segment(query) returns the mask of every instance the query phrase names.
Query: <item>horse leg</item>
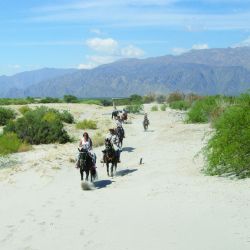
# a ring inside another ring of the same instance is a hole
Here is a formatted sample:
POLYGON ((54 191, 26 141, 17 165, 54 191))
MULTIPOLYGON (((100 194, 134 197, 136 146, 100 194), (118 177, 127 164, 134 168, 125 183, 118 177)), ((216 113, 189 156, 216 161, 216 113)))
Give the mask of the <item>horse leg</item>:
POLYGON ((106 163, 107 171, 107 175, 110 176, 109 173, 109 163, 106 163))
POLYGON ((111 170, 111 177, 113 177, 113 169, 114 165, 112 161, 111 170))
POLYGON ((84 171, 86 172, 86 179, 84 180, 88 181, 89 174, 89 170, 84 171))
POLYGON ((83 181, 83 171, 81 170, 80 169, 81 181, 83 181))

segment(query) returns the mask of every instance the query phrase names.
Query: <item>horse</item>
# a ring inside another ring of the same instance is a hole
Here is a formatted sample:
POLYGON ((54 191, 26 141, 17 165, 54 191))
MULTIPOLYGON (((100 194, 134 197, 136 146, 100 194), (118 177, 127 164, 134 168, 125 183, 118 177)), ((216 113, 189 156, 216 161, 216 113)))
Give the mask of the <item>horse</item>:
POLYGON ((112 113, 112 119, 116 118, 119 114, 119 111, 118 110, 114 110, 112 113))
POLYGON ((118 137, 119 141, 119 145, 121 148, 123 144, 124 134, 124 129, 121 127, 117 127, 115 131, 118 137))
POLYGON ((86 173, 86 177, 85 180, 88 181, 89 176, 89 172, 91 176, 91 181, 92 183, 95 179, 97 175, 96 169, 95 169, 94 165, 93 160, 88 151, 84 149, 80 149, 82 150, 79 150, 80 154, 79 159, 79 164, 81 179, 83 182, 83 175, 84 171, 86 173))
POLYGON ((144 130, 145 132, 148 128, 149 124, 149 120, 144 118, 143 124, 144 130))
POLYGON ((118 159, 115 151, 109 139, 106 139, 105 142, 105 150, 103 151, 104 155, 103 159, 106 164, 107 170, 107 175, 110 176, 109 169, 109 165, 111 162, 111 177, 113 177, 113 172, 115 167, 115 172, 117 168, 118 159))
POLYGON ((123 113, 121 117, 122 122, 123 122, 127 121, 128 117, 127 113, 123 113))

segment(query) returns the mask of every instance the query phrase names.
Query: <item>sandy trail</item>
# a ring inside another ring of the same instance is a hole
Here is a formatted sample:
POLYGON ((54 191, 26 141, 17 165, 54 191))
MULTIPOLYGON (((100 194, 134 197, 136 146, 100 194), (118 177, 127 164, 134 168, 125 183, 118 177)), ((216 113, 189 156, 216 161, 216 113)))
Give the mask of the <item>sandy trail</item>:
MULTIPOLYGON (((113 250, 212 250, 250 250, 250 180, 231 180, 223 178, 205 176, 200 172, 204 161, 199 157, 194 157, 202 147, 202 139, 205 132, 209 130, 209 125, 188 125, 182 123, 183 114, 169 110, 165 112, 148 113, 151 123, 148 133, 142 130, 142 116, 138 116, 134 119, 132 124, 125 125, 126 137, 120 164, 115 178, 107 178, 106 169, 98 164, 99 181, 96 183, 97 189, 93 191, 81 191, 79 173, 69 161, 69 156, 75 153, 75 145, 69 144, 57 147, 50 145, 46 152, 42 147, 30 152, 22 154, 23 160, 32 154, 43 162, 43 167, 32 166, 37 160, 32 163, 26 159, 29 164, 21 167, 26 171, 19 172, 0 183, 0 249, 8 250, 17 249, 41 249, 52 250, 56 249, 113 250), (139 165, 139 159, 143 158, 144 165, 139 165)), ((99 162, 101 155, 101 148, 96 149, 99 162)))

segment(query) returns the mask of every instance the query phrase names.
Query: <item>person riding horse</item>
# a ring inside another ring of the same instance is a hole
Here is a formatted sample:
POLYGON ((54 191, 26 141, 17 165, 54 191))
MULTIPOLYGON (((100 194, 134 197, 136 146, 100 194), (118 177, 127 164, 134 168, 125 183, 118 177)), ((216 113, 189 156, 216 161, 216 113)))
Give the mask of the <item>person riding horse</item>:
POLYGON ((144 115, 143 126, 145 131, 148 127, 149 125, 149 120, 146 112, 144 115))
POLYGON ((121 130, 122 136, 123 138, 121 139, 125 138, 125 132, 122 124, 123 122, 121 118, 121 117, 118 116, 116 119, 116 123, 117 131, 121 130))
MULTIPOLYGON (((118 160, 119 163, 120 161, 120 155, 121 149, 119 145, 119 139, 116 133, 115 134, 115 129, 111 128, 110 130, 109 128, 109 134, 107 135, 105 140, 109 140, 115 152, 116 156, 118 160)), ((105 154, 105 150, 103 150, 104 155, 105 154)), ((103 161, 104 163, 104 158, 103 161)))
POLYGON ((81 179, 83 182, 83 177, 84 171, 86 174, 86 181, 88 181, 89 173, 91 176, 91 182, 97 177, 97 173, 95 163, 96 165, 96 156, 94 152, 93 154, 92 147, 92 141, 88 134, 89 133, 84 132, 83 136, 80 141, 78 149, 79 153, 77 159, 76 168, 79 168, 80 170, 81 179))
MULTIPOLYGON (((93 151, 93 146, 92 148, 93 144, 92 141, 87 132, 85 132, 84 131, 83 136, 80 140, 78 150, 80 152, 84 150, 86 150, 91 158, 93 163, 93 166, 95 169, 96 165, 95 167, 96 161, 96 156, 94 152, 93 151)), ((79 160, 80 154, 79 152, 77 160, 76 167, 79 168, 79 160)))

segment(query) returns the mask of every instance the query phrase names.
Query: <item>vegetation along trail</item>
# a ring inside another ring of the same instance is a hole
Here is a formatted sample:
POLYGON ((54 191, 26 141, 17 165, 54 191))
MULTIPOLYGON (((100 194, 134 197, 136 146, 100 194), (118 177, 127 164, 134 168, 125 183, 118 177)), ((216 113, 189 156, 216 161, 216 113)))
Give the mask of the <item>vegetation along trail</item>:
MULTIPOLYGON (((26 171, 20 171, 4 180, 0 181, 1 192, 0 197, 0 249, 46 249, 123 250, 127 249, 136 250, 162 250, 166 249, 175 250, 250 250, 250 180, 231 180, 227 178, 205 176, 201 171, 204 163, 201 157, 197 154, 204 145, 204 134, 211 129, 208 124, 183 124, 184 113, 168 109, 164 112, 148 112, 150 123, 148 131, 144 132, 142 124, 143 116, 138 115, 132 120, 132 124, 125 124, 126 136, 121 157, 121 162, 118 166, 116 177, 112 178, 107 177, 105 168, 100 163, 102 147, 95 149, 98 159, 98 171, 99 179, 96 183, 96 190, 86 191, 81 190, 79 171, 74 168, 74 163, 69 162, 69 156, 73 157, 76 152, 76 144, 37 146, 35 150, 20 154, 24 162, 22 168, 26 171), (35 166, 29 169, 31 158, 35 158, 39 167, 35 166), (143 164, 139 165, 141 157, 143 164)), ((111 108, 95 110, 100 113, 111 112, 111 108)), ((145 105, 149 111, 150 106, 145 105)))

